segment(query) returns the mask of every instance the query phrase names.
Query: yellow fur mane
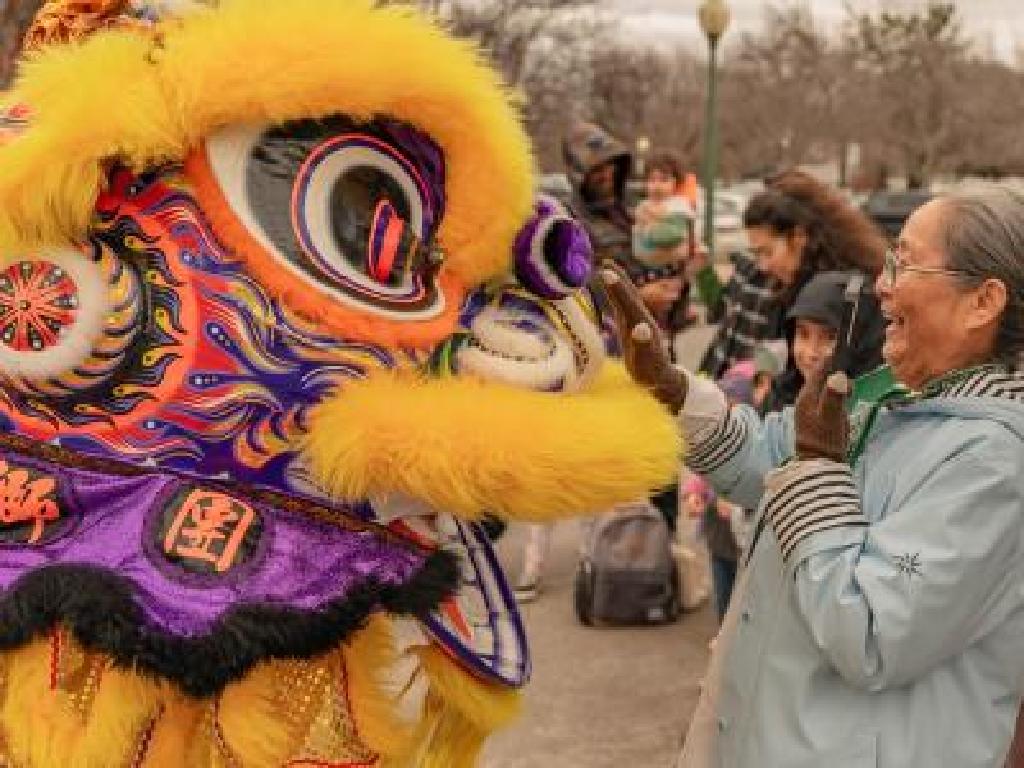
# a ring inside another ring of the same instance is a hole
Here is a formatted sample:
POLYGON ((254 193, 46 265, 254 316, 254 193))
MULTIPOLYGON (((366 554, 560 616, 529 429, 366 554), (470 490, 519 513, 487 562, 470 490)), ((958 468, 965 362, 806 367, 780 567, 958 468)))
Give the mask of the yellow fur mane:
POLYGON ((101 32, 80 43, 44 48, 23 62, 14 90, 3 101, 28 105, 32 113, 28 130, 0 147, 0 255, 83 240, 109 162, 123 162, 137 169, 183 158, 208 136, 225 126, 345 114, 361 120, 385 115, 411 123, 431 136, 445 152, 447 205, 438 239, 449 255, 449 268, 468 286, 505 270, 512 237, 530 210, 533 178, 529 141, 498 77, 470 44, 452 39, 420 15, 405 9, 374 7, 370 0, 225 0, 215 9, 203 9, 161 24, 154 36, 127 30, 101 32))
POLYGON ((537 520, 603 511, 618 503, 646 497, 651 490, 668 484, 677 470, 681 449, 678 428, 665 409, 628 379, 620 365, 606 364, 604 373, 589 391, 570 395, 532 392, 461 377, 429 379, 412 374, 382 374, 346 386, 343 393, 319 406, 312 416, 305 452, 317 481, 338 499, 356 499, 400 493, 463 517, 477 517, 488 511, 502 517, 537 520))

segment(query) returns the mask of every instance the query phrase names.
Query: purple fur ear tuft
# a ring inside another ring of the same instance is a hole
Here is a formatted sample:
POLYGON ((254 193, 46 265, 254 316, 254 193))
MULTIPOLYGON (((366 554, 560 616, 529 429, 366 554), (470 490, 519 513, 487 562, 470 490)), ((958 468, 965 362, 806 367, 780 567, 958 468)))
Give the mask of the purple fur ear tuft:
POLYGON ((586 283, 592 270, 592 248, 585 230, 554 197, 540 196, 537 201, 533 218, 521 229, 514 243, 515 271, 519 282, 529 290, 544 299, 553 300, 563 299, 586 283))

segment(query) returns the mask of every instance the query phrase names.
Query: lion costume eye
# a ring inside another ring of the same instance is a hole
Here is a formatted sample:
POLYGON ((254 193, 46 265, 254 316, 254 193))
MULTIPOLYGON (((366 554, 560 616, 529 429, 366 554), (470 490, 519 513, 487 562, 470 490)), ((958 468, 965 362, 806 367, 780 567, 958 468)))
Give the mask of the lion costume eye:
MULTIPOLYGON (((232 213, 277 265, 311 288, 355 308, 394 318, 421 320, 436 317, 444 308, 444 297, 434 284, 435 234, 443 208, 443 170, 440 153, 431 141, 408 126, 381 121, 361 125, 341 116, 328 119, 295 121, 268 128, 226 129, 206 143, 206 160, 232 213)), ((259 277, 273 281, 273 274, 259 277)))

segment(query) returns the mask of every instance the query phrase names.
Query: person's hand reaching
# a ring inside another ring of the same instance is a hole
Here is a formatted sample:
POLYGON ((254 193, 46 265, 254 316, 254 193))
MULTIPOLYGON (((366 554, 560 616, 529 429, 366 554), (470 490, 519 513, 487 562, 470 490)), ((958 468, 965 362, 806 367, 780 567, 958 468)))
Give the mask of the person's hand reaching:
POLYGON ((651 391, 654 396, 674 413, 679 413, 685 401, 687 392, 687 380, 685 374, 673 366, 663 336, 638 291, 619 266, 607 262, 600 271, 600 277, 608 296, 615 319, 626 368, 636 382, 651 391))
POLYGON ((849 378, 841 372, 826 376, 824 370, 806 381, 795 404, 796 455, 798 459, 823 458, 838 462, 846 461, 848 446, 849 423, 844 402, 851 389, 849 378))

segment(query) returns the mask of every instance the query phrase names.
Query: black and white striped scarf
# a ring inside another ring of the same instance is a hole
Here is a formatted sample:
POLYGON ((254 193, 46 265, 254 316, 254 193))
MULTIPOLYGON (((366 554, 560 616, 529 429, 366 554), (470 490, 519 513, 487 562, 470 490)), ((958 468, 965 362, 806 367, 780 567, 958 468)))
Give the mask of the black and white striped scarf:
POLYGON ((944 398, 959 398, 992 397, 1024 401, 1024 372, 1014 371, 1004 366, 988 365, 953 373, 937 380, 924 389, 921 399, 927 399, 935 397, 944 398))

